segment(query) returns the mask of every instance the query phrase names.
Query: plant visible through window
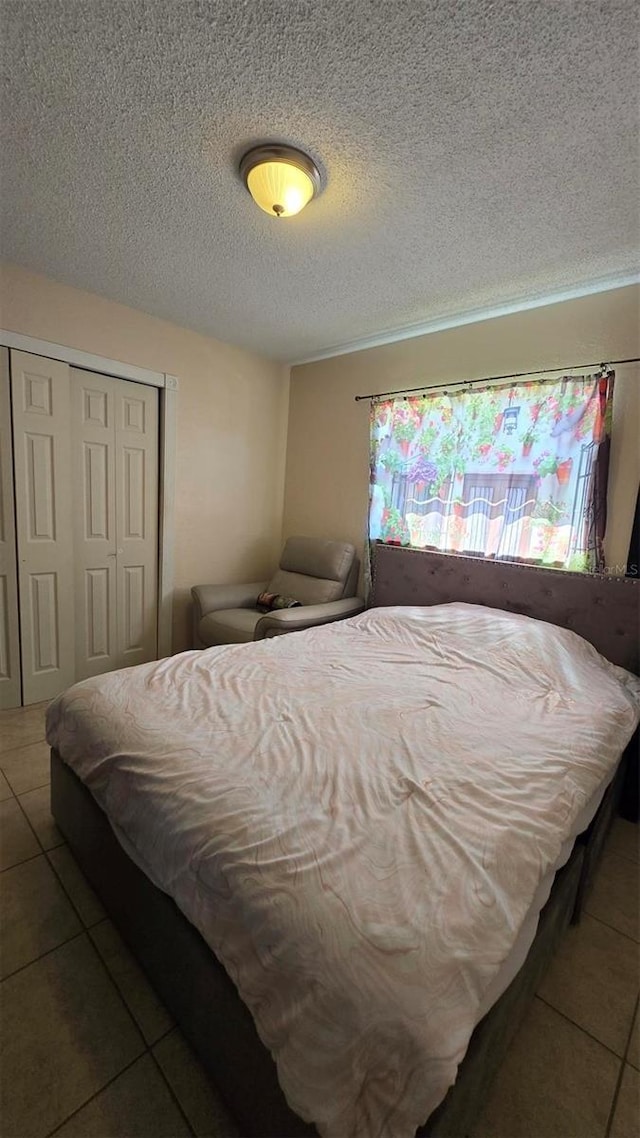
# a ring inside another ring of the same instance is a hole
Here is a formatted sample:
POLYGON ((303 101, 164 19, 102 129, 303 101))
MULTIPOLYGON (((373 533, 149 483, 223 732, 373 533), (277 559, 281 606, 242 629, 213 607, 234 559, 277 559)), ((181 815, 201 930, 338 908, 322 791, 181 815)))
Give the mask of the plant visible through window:
POLYGON ((369 521, 369 539, 495 558, 518 560, 581 571, 602 569, 607 476, 614 375, 571 376, 474 389, 374 400, 371 411, 371 477, 369 521))

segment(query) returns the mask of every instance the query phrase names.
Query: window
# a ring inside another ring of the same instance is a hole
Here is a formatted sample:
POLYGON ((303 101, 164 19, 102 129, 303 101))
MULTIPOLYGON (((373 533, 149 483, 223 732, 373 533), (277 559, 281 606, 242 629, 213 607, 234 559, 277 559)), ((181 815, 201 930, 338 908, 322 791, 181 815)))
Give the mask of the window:
POLYGON ((582 571, 600 569, 603 563, 602 543, 606 513, 606 483, 614 375, 574 376, 490 387, 373 401, 371 415, 371 482, 369 532, 371 539, 493 558, 524 561, 582 571))

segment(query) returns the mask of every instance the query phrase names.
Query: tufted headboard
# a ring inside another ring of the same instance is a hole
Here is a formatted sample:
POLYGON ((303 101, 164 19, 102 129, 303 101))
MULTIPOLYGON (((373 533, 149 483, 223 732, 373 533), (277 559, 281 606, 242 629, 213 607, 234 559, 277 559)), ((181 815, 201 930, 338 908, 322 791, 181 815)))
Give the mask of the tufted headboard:
POLYGON ((373 587, 370 603, 373 607, 395 605, 433 605, 456 601, 479 604, 523 614, 570 629, 592 643, 599 652, 612 662, 638 673, 640 659, 640 580, 572 573, 520 564, 377 544, 373 551, 373 587))

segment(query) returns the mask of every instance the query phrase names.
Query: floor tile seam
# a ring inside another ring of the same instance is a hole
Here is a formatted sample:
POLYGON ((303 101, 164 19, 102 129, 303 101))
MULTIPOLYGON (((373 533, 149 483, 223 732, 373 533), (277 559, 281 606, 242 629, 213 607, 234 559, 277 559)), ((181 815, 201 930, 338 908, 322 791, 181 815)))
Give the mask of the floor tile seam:
MULTIPOLYGON (((33 825, 20 800, 20 796, 16 794, 16 800, 21 811, 39 847, 43 854, 46 854, 44 847, 33 825)), ((29 793, 28 791, 23 793, 29 793)))
MULTIPOLYGON (((49 1132, 50 1136, 61 1128, 64 1124, 97 1096, 146 1053, 151 1053, 151 1048, 147 1043, 139 1026, 92 939, 87 928, 83 926, 80 932, 69 940, 79 939, 84 936, 99 963, 101 970, 106 976, 110 986, 116 995, 136 1033, 141 1048, 133 1059, 123 1067, 110 1079, 56 1126, 54 1130, 49 1132)), ((42 955, 49 955, 57 950, 53 949, 48 953, 42 955)), ((65 940, 64 945, 71 942, 65 940)), ((63 946, 58 944, 57 949, 63 946)))
POLYGON ((39 743, 47 743, 46 736, 43 734, 42 736, 17 745, 13 747, 9 747, 0 751, 0 770, 2 766, 3 757, 15 751, 19 751, 29 747, 37 745, 39 743))
POLYGON ((58 943, 9 973, 0 980, 0 984, 2 984, 23 972, 28 968, 51 955, 63 947, 80 938, 87 930, 81 927, 79 931, 66 938, 58 943))
MULTIPOLYGON (((105 923, 109 918, 105 917, 87 928, 80 922, 81 926, 78 931, 60 941, 55 945, 0 978, 0 984, 10 979, 32 965, 45 958, 64 946, 86 934, 97 953, 101 963, 106 970, 131 1016, 132 1014, 118 985, 91 934, 92 930, 96 928, 98 924, 105 923)), ((150 1050, 163 1040, 176 1028, 175 1022, 153 1041, 147 1042, 140 1026, 133 1016, 136 1026, 142 1037, 146 1047, 150 1050)), ((35 857, 27 860, 35 860, 43 855, 39 854, 35 857)), ((75 910, 73 915, 80 919, 75 910)), ((143 971, 144 979, 149 983, 146 976, 143 971)))
POLYGON ((89 932, 89 929, 84 929, 87 933, 87 939, 102 969, 106 975, 112 988, 123 1006, 130 1021, 134 1029, 143 1045, 144 1050, 149 1050, 147 1043, 141 1028, 132 1012, 101 954, 89 932))
POLYGON ((625 1064, 629 1062, 628 1057, 631 1045, 636 1018, 639 1013, 640 1001, 640 994, 638 994, 636 998, 636 1002, 632 1019, 627 1039, 623 1060, 625 1064))
POLYGON ((107 970, 120 995, 134 1019, 148 1050, 152 1049, 176 1028, 177 1024, 160 998, 142 966, 124 940, 123 943, 126 951, 130 953, 136 965, 142 974, 144 980, 161 1006, 171 1018, 171 1026, 162 1032, 160 1036, 151 1041, 147 1040, 142 1027, 135 1018, 135 1014, 129 1007, 126 999, 110 969, 107 960, 103 957, 100 949, 91 934, 100 924, 110 922, 120 937, 118 930, 108 915, 86 930, 104 966, 107 970))
POLYGON ((608 846, 607 851, 608 853, 612 853, 626 861, 636 866, 640 866, 640 859, 637 857, 633 857, 626 853, 622 851, 608 846))
POLYGON ((56 1125, 54 1129, 48 1132, 46 1138, 51 1138, 60 1131, 61 1128, 84 1109, 119 1078, 134 1066, 144 1055, 146 1051, 139 1054, 129 1062, 106 1082, 88 1098, 84 1101, 60 1122, 56 1125))
POLYGON ((2 768, 1 763, 0 764, 0 770, 4 775, 12 791, 13 796, 16 798, 36 790, 42 789, 50 785, 50 779, 39 785, 31 787, 27 790, 23 790, 16 793, 11 786, 10 778, 2 768))
MULTIPOLYGON (((79 920, 83 928, 87 932, 105 918, 101 917, 89 924, 86 923, 78 906, 74 901, 72 896, 50 855, 57 850, 64 848, 68 849, 73 858, 73 854, 67 842, 63 842, 62 845, 54 847, 50 850, 43 850, 44 855, 63 891, 79 920)), ((78 869, 85 881, 84 875, 78 865, 78 869)), ((91 887, 87 881, 87 886, 91 887)))
POLYGON ((169 1092, 170 1096, 184 1120, 189 1133, 193 1138, 197 1138, 196 1132, 191 1123, 162 1067, 154 1053, 151 1045, 148 1049, 148 1051, 154 1064, 169 1092))
POLYGON ((624 1059, 621 1063, 617 1078, 605 1132, 605 1138, 609 1138, 618 1103, 620 1089, 624 1072, 625 1064, 624 1059))
MULTIPOLYGON (((148 1051, 177 1025, 174 1024, 156 1040, 152 1042, 147 1041, 142 1027, 138 1022, 133 1011, 129 1006, 127 1000, 100 949, 91 934, 100 924, 111 920, 108 916, 85 930, 89 935, 89 939, 103 966, 107 972, 111 981, 118 993, 143 1040, 148 1051)), ((131 954, 136 964, 142 973, 144 979, 158 999, 157 995, 146 974, 135 957, 131 954)), ((130 953, 127 943, 123 941, 125 949, 130 953)), ((120 935, 115 925, 116 932, 120 935)))
POLYGON ((599 917, 597 916, 586 908, 583 911, 585 915, 598 922, 608 928, 616 932, 620 935, 624 937, 636 946, 640 943, 637 938, 634 937, 599 917))
POLYGON ((568 1014, 549 1002, 548 1000, 536 993, 536 998, 573 1026, 616 1058, 617 1062, 624 1063, 624 1056, 613 1050, 610 1046, 599 1039, 591 1032, 582 1025, 577 1023, 568 1014))
POLYGON ((101 966, 133 1026, 142 1045, 142 1050, 124 1067, 64 1119, 49 1133, 53 1135, 71 1118, 87 1105, 145 1054, 149 1054, 180 1111, 191 1134, 195 1133, 188 1120, 152 1051, 152 1047, 173 1030, 175 1025, 170 1028, 152 1044, 147 1042, 140 1027, 93 940, 88 929, 82 926, 78 932, 2 978, 0 985, 11 978, 75 940, 85 937, 92 948, 101 966))
POLYGON ((36 860, 44 855, 46 853, 41 849, 37 853, 30 856, 5 867, 4 869, 0 870, 0 877, 4 874, 20 866, 36 860))
MULTIPOLYGON (((164 1031, 162 1033, 159 1037, 149 1044, 149 1048, 152 1050, 162 1042, 175 1030, 180 1030, 176 1022, 172 1020, 172 1025, 164 1031)), ((169 1015, 168 1009, 165 1009, 169 1015)))
POLYGON ((63 1119, 53 1130, 48 1133, 47 1138, 52 1138, 67 1122, 84 1109, 144 1057, 148 1055, 160 1076, 180 1114, 183 1119, 192 1138, 196 1138, 196 1133, 160 1064, 153 1052, 153 1048, 175 1029, 175 1024, 152 1043, 147 1043, 138 1025, 135 1021, 120 991, 110 975, 107 967, 95 945, 93 945, 103 967, 109 976, 137 1029, 143 1044, 143 1050, 99 1088, 70 1114, 63 1119))

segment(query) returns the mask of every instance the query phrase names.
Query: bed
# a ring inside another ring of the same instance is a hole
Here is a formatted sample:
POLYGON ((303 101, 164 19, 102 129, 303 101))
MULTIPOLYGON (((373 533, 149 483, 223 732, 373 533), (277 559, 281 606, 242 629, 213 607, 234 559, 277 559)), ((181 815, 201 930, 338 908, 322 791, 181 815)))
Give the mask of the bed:
POLYGON ((83 682, 54 703, 48 715, 54 815, 89 878, 224 1094, 246 1135, 282 1136, 320 1133, 328 1138, 464 1134, 529 996, 584 891, 615 803, 622 754, 638 720, 638 686, 624 669, 636 668, 637 585, 383 547, 376 551, 373 608, 348 622, 249 646, 215 648, 83 682))

